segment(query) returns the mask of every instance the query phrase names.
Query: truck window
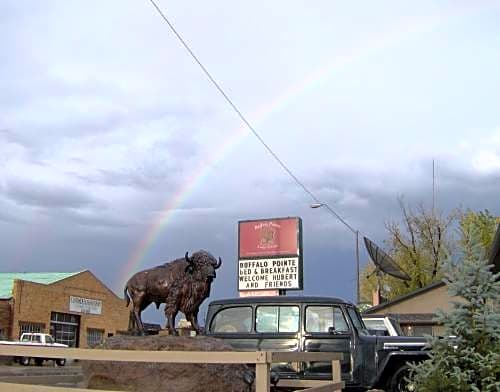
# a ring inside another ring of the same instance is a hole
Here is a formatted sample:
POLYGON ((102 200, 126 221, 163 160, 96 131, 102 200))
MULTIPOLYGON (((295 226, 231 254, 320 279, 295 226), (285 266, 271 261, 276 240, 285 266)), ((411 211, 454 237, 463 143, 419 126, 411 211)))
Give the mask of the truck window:
POLYGON ((29 335, 26 335, 26 334, 22 336, 21 341, 23 342, 27 342, 31 341, 31 337, 33 336, 29 335))
POLYGON ((299 324, 299 306, 258 306, 256 314, 256 331, 262 333, 293 333, 298 332, 299 324))
POLYGON ((335 306, 308 306, 306 309, 306 331, 314 333, 329 333, 329 328, 333 327, 336 332, 348 332, 349 330, 347 323, 340 308, 335 306))
POLYGON ((211 324, 210 329, 213 332, 232 333, 243 332, 251 332, 252 326, 252 308, 247 306, 248 307, 236 307, 224 309, 217 314, 211 324))
POLYGON ((359 334, 364 335, 369 335, 369 334, 358 312, 353 308, 349 306, 348 308, 347 306, 347 312, 349 315, 354 326, 358 332, 359 334))
POLYGON ((39 335, 34 335, 33 338, 34 338, 33 341, 37 343, 41 343, 41 336, 39 335))
POLYGON ((383 319, 364 319, 363 321, 368 328, 374 330, 388 331, 383 319))
POLYGON ((45 338, 46 343, 48 344, 52 344, 54 343, 52 337, 50 335, 46 335, 45 338))

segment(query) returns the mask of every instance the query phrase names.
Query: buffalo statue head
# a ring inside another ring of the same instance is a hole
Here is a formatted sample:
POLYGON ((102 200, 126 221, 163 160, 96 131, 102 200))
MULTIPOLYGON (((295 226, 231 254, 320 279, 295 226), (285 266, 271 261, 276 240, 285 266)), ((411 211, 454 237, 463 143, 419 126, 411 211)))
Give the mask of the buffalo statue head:
POLYGON ((194 275, 196 279, 207 280, 213 280, 216 276, 216 269, 220 268, 222 261, 220 257, 217 261, 208 251, 201 250, 192 254, 190 258, 188 251, 185 255, 185 261, 189 264, 186 268, 186 272, 194 275))

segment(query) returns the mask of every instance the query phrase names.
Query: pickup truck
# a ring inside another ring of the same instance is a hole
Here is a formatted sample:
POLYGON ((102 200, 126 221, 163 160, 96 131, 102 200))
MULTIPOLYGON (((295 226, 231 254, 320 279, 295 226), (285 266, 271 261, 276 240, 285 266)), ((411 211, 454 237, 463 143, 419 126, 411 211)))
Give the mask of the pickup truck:
MULTIPOLYGON (((356 307, 351 303, 338 298, 326 297, 292 296, 280 296, 276 297, 257 297, 237 298, 212 301, 209 305, 205 325, 207 335, 225 340, 229 344, 237 351, 254 351, 258 350, 279 351, 318 352, 324 351, 342 353, 341 375, 347 390, 366 390, 375 388, 393 392, 412 391, 415 387, 406 380, 409 369, 407 362, 419 362, 428 358, 428 352, 425 338, 401 336, 375 336, 369 333, 356 307)), ((305 362, 298 364, 280 364, 272 368, 280 379, 331 379, 331 363, 315 362, 305 362)))
MULTIPOLYGON (((0 341, 0 344, 9 345, 35 346, 48 347, 68 347, 67 345, 58 343, 55 342, 51 335, 42 333, 23 333, 19 341, 0 341)), ((14 360, 24 366, 28 366, 32 359, 37 366, 41 366, 45 360, 54 360, 58 366, 64 366, 66 362, 65 358, 51 359, 38 357, 30 358, 32 357, 25 357, 15 356, 14 360)))

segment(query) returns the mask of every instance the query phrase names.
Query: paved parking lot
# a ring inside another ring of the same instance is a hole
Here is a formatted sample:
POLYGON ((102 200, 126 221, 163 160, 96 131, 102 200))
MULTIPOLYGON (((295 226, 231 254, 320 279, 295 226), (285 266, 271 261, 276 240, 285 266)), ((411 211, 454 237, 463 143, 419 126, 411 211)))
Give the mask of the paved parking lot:
POLYGON ((51 362, 47 362, 42 366, 22 366, 18 365, 8 366, 0 366, 0 382, 11 382, 25 384, 74 387, 79 385, 82 381, 81 367, 74 364, 69 364, 63 367, 55 366, 51 362))

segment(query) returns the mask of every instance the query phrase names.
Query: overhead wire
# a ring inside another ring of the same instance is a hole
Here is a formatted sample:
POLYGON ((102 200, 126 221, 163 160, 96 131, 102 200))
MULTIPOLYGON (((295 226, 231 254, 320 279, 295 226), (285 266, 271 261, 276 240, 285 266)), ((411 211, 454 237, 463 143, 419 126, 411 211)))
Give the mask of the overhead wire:
POLYGON ((309 195, 313 201, 322 205, 341 222, 351 231, 356 234, 357 231, 350 225, 334 210, 327 204, 322 202, 292 171, 278 155, 273 150, 265 141, 243 114, 217 81, 203 64, 180 34, 154 0, 149 0, 163 20, 169 27, 173 33, 178 39, 182 45, 202 70, 203 72, 235 112, 241 120, 281 167, 305 193, 309 195))

